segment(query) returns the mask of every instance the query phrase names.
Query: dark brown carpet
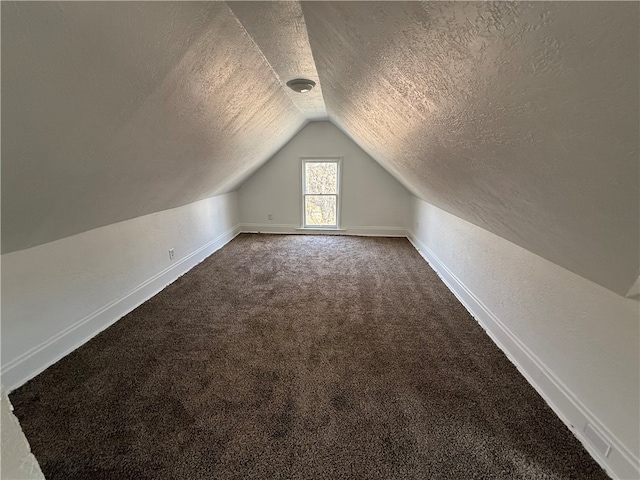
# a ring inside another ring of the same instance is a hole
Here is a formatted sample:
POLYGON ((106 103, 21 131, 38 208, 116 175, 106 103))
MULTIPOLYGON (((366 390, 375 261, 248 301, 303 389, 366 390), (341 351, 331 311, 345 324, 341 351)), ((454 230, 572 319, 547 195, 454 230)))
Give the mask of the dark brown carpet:
POLYGON ((597 479, 608 478, 405 239, 341 237, 241 235, 165 290, 11 395, 17 415, 47 479, 490 479, 597 479))

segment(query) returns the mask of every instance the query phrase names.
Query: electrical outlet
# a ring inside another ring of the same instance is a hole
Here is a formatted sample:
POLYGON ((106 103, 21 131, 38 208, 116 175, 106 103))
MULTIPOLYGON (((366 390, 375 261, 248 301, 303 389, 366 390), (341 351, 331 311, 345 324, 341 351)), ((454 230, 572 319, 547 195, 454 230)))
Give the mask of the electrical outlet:
POLYGON ((269 220, 273 220, 273 216, 272 213, 268 213, 267 217, 268 219, 269 220))
POLYGON ((172 260, 174 259, 174 249, 172 248, 173 249, 169 249, 169 259, 172 260))

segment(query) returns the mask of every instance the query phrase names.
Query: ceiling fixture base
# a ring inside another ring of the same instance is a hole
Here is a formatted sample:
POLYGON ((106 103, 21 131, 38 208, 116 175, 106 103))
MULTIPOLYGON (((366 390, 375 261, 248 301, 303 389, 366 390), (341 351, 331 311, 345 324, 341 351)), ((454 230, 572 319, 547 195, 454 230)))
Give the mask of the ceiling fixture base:
POLYGON ((307 79, 303 79, 299 78, 297 79, 293 79, 287 82, 287 86, 297 93, 307 93, 316 85, 314 81, 307 79))

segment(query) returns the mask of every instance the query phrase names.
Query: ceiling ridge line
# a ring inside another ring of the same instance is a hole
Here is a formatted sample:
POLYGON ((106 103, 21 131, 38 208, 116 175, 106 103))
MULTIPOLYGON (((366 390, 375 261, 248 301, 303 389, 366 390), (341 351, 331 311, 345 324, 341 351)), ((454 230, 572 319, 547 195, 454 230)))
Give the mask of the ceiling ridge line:
POLYGON ((230 6, 229 6, 227 1, 224 2, 226 8, 228 9, 235 20, 241 29, 255 46, 263 59, 276 78, 286 96, 294 107, 298 110, 299 113, 305 117, 305 120, 309 121, 304 114, 289 95, 287 95, 285 89, 286 85, 280 77, 273 66, 264 53, 262 49, 244 25, 230 6))

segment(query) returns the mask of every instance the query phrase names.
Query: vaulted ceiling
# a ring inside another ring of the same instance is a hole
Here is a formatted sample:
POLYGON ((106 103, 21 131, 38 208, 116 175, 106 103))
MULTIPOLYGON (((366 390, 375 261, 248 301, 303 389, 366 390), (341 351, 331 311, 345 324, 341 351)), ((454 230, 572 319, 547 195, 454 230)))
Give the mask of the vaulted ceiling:
POLYGON ((503 3, 385 2, 2 2, 2 252, 7 253, 233 190, 312 119, 332 121, 417 196, 622 295, 632 286, 640 270, 639 130, 640 4, 633 2, 507 2, 503 3), (307 96, 286 89, 286 81, 299 76, 314 79, 318 86, 307 96))

